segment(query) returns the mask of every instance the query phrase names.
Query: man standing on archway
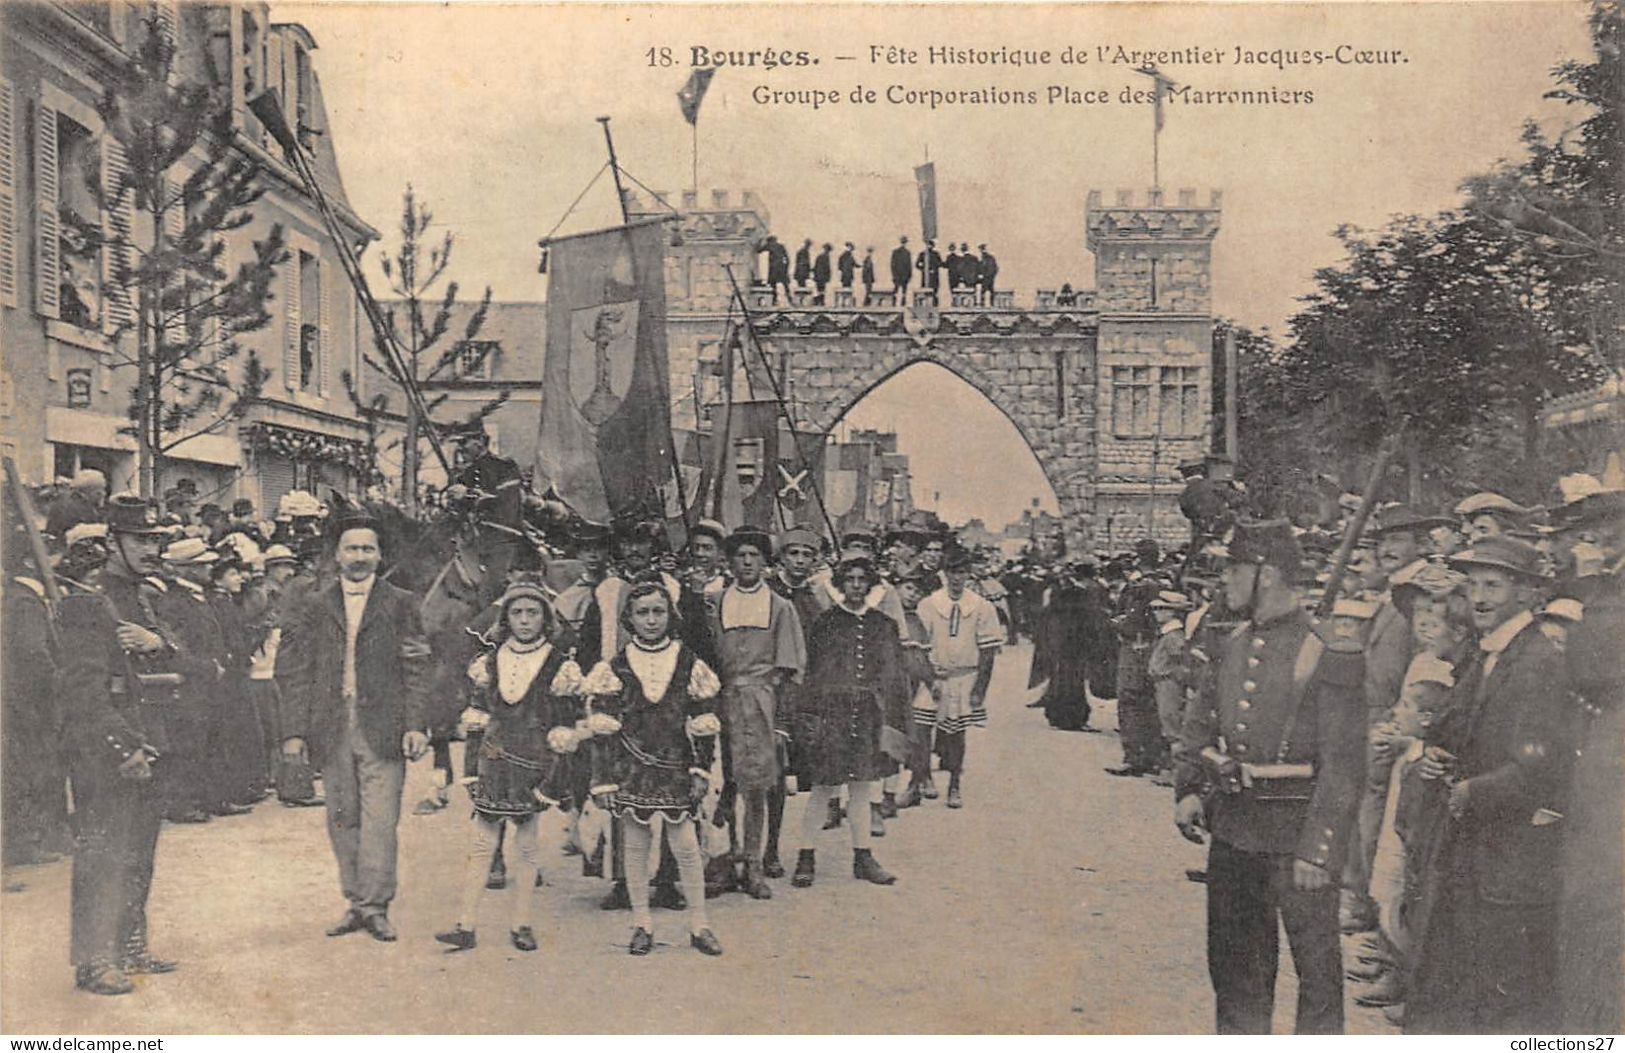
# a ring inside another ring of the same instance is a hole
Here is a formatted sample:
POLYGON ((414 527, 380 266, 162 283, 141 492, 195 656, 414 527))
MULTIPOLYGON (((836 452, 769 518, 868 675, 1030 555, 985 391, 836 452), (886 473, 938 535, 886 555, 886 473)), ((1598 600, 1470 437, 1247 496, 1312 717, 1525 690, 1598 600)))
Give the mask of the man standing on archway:
POLYGON ((908 249, 908 239, 905 235, 900 238, 899 246, 893 250, 890 261, 890 268, 898 305, 906 306, 908 290, 914 270, 913 254, 908 249))

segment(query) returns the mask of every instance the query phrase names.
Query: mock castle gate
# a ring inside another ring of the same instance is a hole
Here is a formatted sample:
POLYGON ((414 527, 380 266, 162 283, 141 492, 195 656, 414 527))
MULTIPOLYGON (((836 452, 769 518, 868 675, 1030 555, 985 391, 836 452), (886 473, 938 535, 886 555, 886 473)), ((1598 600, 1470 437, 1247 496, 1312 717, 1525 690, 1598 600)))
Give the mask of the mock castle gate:
MULTIPOLYGON (((1156 189, 1142 195, 1120 189, 1108 204, 1096 190, 1086 198, 1086 239, 1095 261, 1095 286, 1063 305, 1053 290, 1040 290, 1027 303, 1002 290, 992 306, 977 306, 974 296, 940 290, 940 304, 914 289, 909 304, 863 305, 832 286, 828 306, 812 304, 810 293, 776 305, 768 290, 748 287, 758 268, 756 247, 769 230, 769 217, 751 192, 734 203, 726 191, 681 194, 681 231, 667 257, 668 331, 674 394, 701 412, 675 411, 674 426, 690 426, 717 397, 717 362, 732 290, 722 264, 730 263, 751 304, 755 332, 801 431, 827 432, 870 390, 913 363, 935 362, 978 390, 1010 419, 1034 454, 1058 499, 1071 552, 1125 546, 1148 531, 1169 542, 1188 538, 1188 526, 1177 510, 1178 464, 1209 450, 1212 367, 1211 247, 1220 225, 1220 193, 1200 203, 1195 190, 1179 190, 1171 202, 1156 189)), ((629 195, 632 214, 653 215, 667 209, 629 195)), ((877 275, 889 277, 887 244, 877 251, 877 275)))

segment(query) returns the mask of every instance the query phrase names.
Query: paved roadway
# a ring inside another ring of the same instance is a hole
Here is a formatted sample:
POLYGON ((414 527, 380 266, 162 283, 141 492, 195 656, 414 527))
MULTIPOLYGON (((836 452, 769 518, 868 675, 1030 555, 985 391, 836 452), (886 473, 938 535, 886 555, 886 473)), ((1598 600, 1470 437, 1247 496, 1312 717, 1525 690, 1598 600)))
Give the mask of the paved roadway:
MULTIPOLYGON (((1055 732, 1026 703, 1027 647, 1002 655, 990 699, 991 727, 971 733, 963 811, 949 811, 940 800, 901 814, 874 850, 900 881, 887 889, 852 880, 845 829, 820 835, 818 883, 805 891, 778 880, 772 902, 731 895, 710 902, 712 924, 727 953, 712 960, 689 948, 682 916, 655 911, 657 947, 645 960, 626 955, 627 916, 596 909, 606 884, 580 877, 579 861, 560 855, 561 825, 547 818, 542 849, 548 883, 536 954, 521 954, 507 944, 504 906, 488 894, 480 948, 449 956, 431 935, 451 921, 466 841, 466 808, 401 819, 401 892, 392 913, 402 940, 383 946, 360 934, 329 940, 321 931, 343 911, 320 811, 263 804, 249 816, 163 829, 151 907, 154 950, 184 962, 177 974, 139 979, 136 994, 112 999, 76 992, 66 959, 69 869, 65 862, 9 872, 0 931, 0 1030, 9 1034, 96 1033, 477 1032, 1084 1032, 1210 1033, 1213 1001, 1204 966, 1204 890, 1183 877, 1204 855, 1172 829, 1169 790, 1101 773, 1119 754, 1116 735, 1055 732)), ((1277 1031, 1291 1029, 1291 959, 1283 947, 1277 1031)), ((1350 1008, 1350 1031, 1393 1031, 1378 1013, 1350 1008)), ((406 806, 424 796, 430 771, 425 760, 409 771, 406 806)), ((1097 709, 1096 726, 1115 727, 1113 706, 1097 709)), ((802 797, 792 798, 787 827, 796 830, 802 797)))

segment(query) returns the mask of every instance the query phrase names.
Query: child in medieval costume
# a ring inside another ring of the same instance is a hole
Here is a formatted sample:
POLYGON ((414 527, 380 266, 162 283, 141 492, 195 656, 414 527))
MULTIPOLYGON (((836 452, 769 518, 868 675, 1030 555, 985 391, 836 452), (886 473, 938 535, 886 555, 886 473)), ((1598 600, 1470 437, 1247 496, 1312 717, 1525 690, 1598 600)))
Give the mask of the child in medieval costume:
POLYGON ((839 562, 835 577, 842 594, 841 602, 820 615, 811 633, 805 689, 797 695, 791 728, 803 775, 812 788, 802 822, 802 845, 791 884, 802 889, 813 884, 815 873, 814 843, 830 800, 844 784, 848 791, 847 821, 852 835, 854 877, 888 886, 896 881, 871 855, 871 808, 878 785, 908 754, 909 685, 897 621, 867 602, 878 578, 874 562, 867 554, 849 553, 839 562))
POLYGON ((961 781, 968 728, 986 726, 985 700, 996 654, 1005 640, 1004 629, 992 604, 968 587, 975 562, 970 552, 957 547, 944 555, 944 586, 919 603, 918 612, 931 640, 931 659, 936 676, 932 687, 937 709, 936 744, 943 769, 951 775, 946 805, 951 808, 962 808, 961 781))
POLYGON ((536 951, 535 916, 539 873, 538 814, 551 808, 571 808, 571 756, 587 733, 580 726, 582 672, 570 653, 549 641, 555 618, 546 588, 538 578, 522 578, 512 582, 498 602, 507 636, 499 647, 475 657, 466 674, 477 690, 471 707, 462 715, 466 726, 485 730, 479 748, 478 774, 468 787, 474 808, 472 842, 467 859, 458 916, 451 930, 436 934, 436 939, 460 951, 476 945, 476 913, 505 822, 513 827, 512 850, 518 857, 518 870, 511 891, 511 943, 521 951, 536 951))
POLYGON ((784 733, 778 700, 785 685, 799 678, 805 664, 804 637, 794 605, 768 587, 764 577, 772 554, 772 540, 763 532, 746 526, 733 532, 724 542, 736 580, 720 592, 713 633, 724 684, 720 707, 725 723, 729 774, 744 808, 744 834, 738 851, 746 866, 742 888, 755 899, 772 898, 764 873, 763 837, 776 788, 783 787, 778 742, 784 733))
POLYGON ((687 646, 674 637, 676 609, 668 588, 657 580, 631 585, 620 620, 627 640, 617 655, 596 664, 581 688, 589 701, 588 729, 595 735, 593 800, 621 821, 634 929, 628 952, 638 956, 650 954, 654 940, 647 875, 658 822, 664 827, 688 902, 691 945, 708 955, 721 955, 722 946, 710 929, 705 910, 704 863, 695 826, 709 788, 715 745, 722 723, 712 708, 721 686, 715 673, 687 646))

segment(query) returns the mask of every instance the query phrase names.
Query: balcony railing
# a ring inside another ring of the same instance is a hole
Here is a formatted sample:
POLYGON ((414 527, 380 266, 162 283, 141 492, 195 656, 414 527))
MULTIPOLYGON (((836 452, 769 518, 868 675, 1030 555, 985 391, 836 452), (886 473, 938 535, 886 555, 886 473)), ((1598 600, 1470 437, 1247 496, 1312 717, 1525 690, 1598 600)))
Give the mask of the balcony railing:
MULTIPOLYGON (((965 289, 929 291, 915 289, 910 291, 909 300, 916 307, 936 306, 940 310, 950 312, 1029 311, 1089 313, 1096 310, 1094 289, 1064 294, 1054 289, 1037 289, 1030 299, 1020 298, 1015 290, 996 290, 989 296, 978 291, 965 289)), ((866 296, 861 289, 829 288, 821 303, 815 288, 791 288, 787 299, 781 289, 777 294, 764 283, 754 283, 749 291, 753 309, 768 311, 871 311, 894 310, 900 307, 898 289, 875 287, 866 296)))

